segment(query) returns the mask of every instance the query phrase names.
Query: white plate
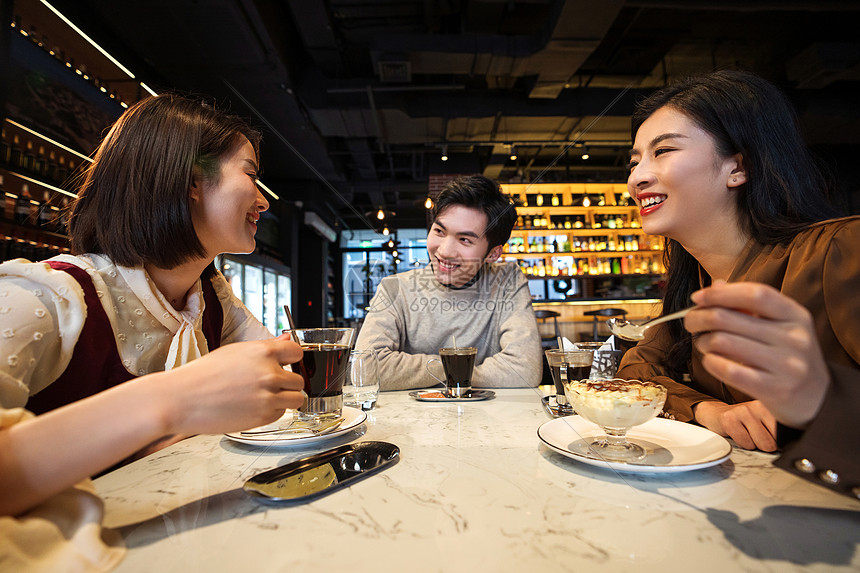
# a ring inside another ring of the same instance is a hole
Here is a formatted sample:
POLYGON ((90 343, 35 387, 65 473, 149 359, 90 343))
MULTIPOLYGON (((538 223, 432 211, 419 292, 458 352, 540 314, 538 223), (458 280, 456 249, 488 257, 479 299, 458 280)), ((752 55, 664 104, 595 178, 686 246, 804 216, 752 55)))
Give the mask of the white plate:
POLYGON ((590 443, 604 434, 600 427, 577 415, 547 421, 538 428, 538 437, 551 449, 561 454, 586 464, 627 472, 644 473, 665 473, 691 471, 719 464, 727 460, 731 452, 731 446, 726 439, 700 426, 661 418, 655 418, 628 431, 628 438, 644 447, 648 453, 644 459, 631 463, 605 461, 595 456, 586 455, 578 451, 576 445, 582 441, 590 443))
MULTIPOLYGON (((288 433, 282 434, 274 433, 261 436, 253 436, 245 435, 239 432, 224 434, 228 438, 237 442, 249 445, 270 447, 275 446, 281 447, 305 445, 326 440, 346 434, 363 423, 367 417, 366 413, 358 409, 350 407, 342 407, 342 414, 344 420, 340 426, 332 432, 317 436, 299 433, 288 433)), ((270 428, 277 428, 281 420, 269 424, 252 430, 264 430, 270 428)), ((284 416, 288 419, 292 419, 293 411, 288 411, 284 416)))

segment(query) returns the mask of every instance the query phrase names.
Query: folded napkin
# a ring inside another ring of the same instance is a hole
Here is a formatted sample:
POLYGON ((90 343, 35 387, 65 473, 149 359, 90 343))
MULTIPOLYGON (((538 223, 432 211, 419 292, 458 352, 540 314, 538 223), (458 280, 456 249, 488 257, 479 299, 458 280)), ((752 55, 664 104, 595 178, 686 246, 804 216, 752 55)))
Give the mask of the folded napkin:
MULTIPOLYGON (((593 360, 590 378, 594 379, 613 378, 617 371, 622 352, 615 349, 615 340, 614 336, 610 336, 607 340, 602 343, 600 347, 594 350, 593 360)), ((562 337, 562 346, 564 351, 571 351, 580 348, 566 337, 562 337)))

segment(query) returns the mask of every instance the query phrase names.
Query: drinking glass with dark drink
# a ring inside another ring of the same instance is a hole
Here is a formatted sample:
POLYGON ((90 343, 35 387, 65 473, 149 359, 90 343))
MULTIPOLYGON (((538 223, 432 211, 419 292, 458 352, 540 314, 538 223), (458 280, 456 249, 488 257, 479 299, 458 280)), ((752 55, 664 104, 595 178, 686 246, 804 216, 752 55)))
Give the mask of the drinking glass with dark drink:
POLYGON ((556 399, 559 412, 566 414, 574 414, 573 409, 565 394, 565 385, 570 381, 588 379, 593 359, 593 350, 573 350, 547 349, 545 353, 552 376, 556 391, 556 399))
POLYGON ((434 358, 428 361, 427 367, 428 371, 433 377, 446 385, 448 396, 458 398, 471 396, 471 382, 477 351, 476 347, 449 347, 440 349, 439 353, 445 376, 444 381, 437 377, 428 369, 431 362, 438 361, 434 358))
POLYGON ((343 400, 343 384, 347 374, 354 333, 354 328, 312 328, 294 330, 295 335, 304 352, 302 361, 292 364, 292 370, 301 374, 304 380, 304 391, 307 395, 307 401, 299 410, 299 420, 317 420, 338 417, 342 414, 343 400))

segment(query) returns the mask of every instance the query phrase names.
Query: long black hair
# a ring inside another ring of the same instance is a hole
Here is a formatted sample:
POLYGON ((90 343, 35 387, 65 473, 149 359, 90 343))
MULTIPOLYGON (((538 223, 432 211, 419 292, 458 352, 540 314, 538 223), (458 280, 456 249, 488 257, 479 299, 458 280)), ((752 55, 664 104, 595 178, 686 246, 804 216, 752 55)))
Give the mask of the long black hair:
MULTIPOLYGON (((794 108, 780 89, 757 75, 741 71, 718 71, 712 73, 686 78, 656 92, 638 104, 632 118, 631 132, 633 140, 642 124, 659 109, 667 106, 685 115, 713 138, 717 153, 725 158, 741 153, 747 181, 736 192, 740 227, 754 240, 763 244, 785 243, 812 223, 840 216, 839 212, 830 202, 831 193, 827 180, 813 158, 802 136, 794 108)), ((689 297, 700 285, 700 265, 676 240, 667 239, 664 260, 668 273, 663 303, 663 313, 673 312, 690 304, 689 297)), ((678 373, 686 371, 691 352, 691 337, 680 322, 674 321, 667 326, 676 343, 669 355, 669 366, 678 373)))

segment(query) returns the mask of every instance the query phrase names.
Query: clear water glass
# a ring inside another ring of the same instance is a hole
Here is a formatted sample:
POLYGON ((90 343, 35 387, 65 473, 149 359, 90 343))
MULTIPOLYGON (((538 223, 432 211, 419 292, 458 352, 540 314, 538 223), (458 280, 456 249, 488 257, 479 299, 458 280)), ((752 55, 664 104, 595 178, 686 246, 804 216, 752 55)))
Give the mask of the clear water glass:
POLYGON ((376 404, 380 387, 378 358, 375 351, 371 349, 364 350, 352 350, 350 357, 349 374, 344 384, 343 391, 343 401, 344 405, 367 411, 373 409, 376 404))

